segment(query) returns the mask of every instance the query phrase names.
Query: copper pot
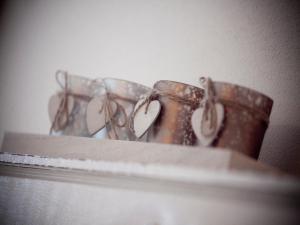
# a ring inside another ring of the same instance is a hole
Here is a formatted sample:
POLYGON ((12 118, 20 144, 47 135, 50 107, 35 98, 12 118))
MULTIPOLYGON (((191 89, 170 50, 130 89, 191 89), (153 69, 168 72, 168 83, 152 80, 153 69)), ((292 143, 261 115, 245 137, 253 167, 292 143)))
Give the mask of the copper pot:
POLYGON ((162 80, 155 83, 153 89, 157 91, 158 95, 158 99, 161 104, 161 111, 159 115, 148 134, 148 142, 154 142, 170 144, 193 145, 197 144, 197 139, 193 132, 191 124, 191 118, 193 111, 197 108, 199 103, 203 96, 204 92, 201 88, 182 83, 172 81, 162 80))
POLYGON ((265 132, 268 126, 268 121, 271 111, 273 103, 273 100, 266 96, 256 91, 240 86, 228 83, 220 82, 214 82, 214 87, 216 96, 223 105, 225 110, 225 118, 223 126, 216 140, 214 141, 213 146, 232 149, 233 150, 241 152, 251 157, 256 159, 258 158, 265 132))

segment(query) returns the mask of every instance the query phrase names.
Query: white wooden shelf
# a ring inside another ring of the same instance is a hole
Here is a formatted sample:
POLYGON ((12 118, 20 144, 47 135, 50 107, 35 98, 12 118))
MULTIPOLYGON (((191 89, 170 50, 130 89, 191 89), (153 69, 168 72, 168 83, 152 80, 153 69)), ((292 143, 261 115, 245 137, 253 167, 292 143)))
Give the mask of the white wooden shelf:
POLYGON ((75 137, 52 137, 44 135, 20 134, 9 133, 5 135, 0 155, 0 216, 6 224, 145 224, 248 224, 297 224, 298 214, 300 210, 300 188, 298 181, 254 160, 235 152, 228 150, 135 142, 103 140, 75 137))

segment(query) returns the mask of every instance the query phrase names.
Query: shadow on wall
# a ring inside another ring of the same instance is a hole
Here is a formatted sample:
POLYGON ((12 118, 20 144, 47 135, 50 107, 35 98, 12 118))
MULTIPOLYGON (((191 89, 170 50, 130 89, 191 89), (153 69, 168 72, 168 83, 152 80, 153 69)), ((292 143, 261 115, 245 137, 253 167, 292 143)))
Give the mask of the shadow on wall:
POLYGON ((259 160, 270 165, 280 169, 283 171, 299 176, 300 176, 300 148, 299 150, 300 142, 300 127, 281 125, 276 126, 270 126, 265 137, 264 144, 264 148, 263 148, 259 157, 259 160))

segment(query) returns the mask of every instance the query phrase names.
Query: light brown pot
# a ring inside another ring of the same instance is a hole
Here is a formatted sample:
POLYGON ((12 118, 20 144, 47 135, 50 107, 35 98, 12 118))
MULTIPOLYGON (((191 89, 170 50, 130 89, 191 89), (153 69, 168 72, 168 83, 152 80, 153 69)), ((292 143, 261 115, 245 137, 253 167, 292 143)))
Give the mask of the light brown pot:
POLYGON ((103 80, 105 84, 107 93, 113 98, 115 97, 115 101, 125 110, 127 119, 125 117, 124 113, 119 109, 114 117, 114 118, 121 123, 126 122, 125 126, 121 127, 115 126, 115 129, 117 136, 116 138, 115 133, 112 128, 111 124, 108 124, 107 131, 112 138, 122 140, 136 140, 136 138, 129 128, 129 118, 133 111, 135 105, 139 99, 141 95, 146 95, 150 93, 152 89, 143 85, 133 82, 119 79, 111 78, 104 78, 103 80))
MULTIPOLYGON (((70 96, 74 99, 74 106, 71 112, 69 112, 68 119, 68 123, 64 127, 58 128, 54 126, 55 128, 51 135, 60 135, 81 136, 86 136, 86 137, 90 136, 87 126, 86 119, 86 109, 89 102, 94 95, 97 94, 101 95, 105 90, 101 84, 97 81, 79 76, 67 74, 67 88, 66 90, 70 96)), ((57 95, 64 95, 65 88, 64 90, 65 83, 64 76, 59 76, 58 81, 61 86, 61 90, 58 91, 57 95)), ((61 71, 57 71, 58 75, 63 75, 67 72, 61 71)), ((49 100, 49 108, 50 106, 50 102, 49 100)))

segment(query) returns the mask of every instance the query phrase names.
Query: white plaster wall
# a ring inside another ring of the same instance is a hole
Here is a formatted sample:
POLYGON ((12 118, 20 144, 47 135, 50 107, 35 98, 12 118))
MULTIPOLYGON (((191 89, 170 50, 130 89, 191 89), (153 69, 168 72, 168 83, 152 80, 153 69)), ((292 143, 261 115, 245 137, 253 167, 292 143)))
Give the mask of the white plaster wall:
POLYGON ((253 88, 272 97, 275 101, 270 126, 265 138, 260 159, 265 162, 291 172, 300 174, 300 118, 299 89, 300 49, 299 38, 300 34, 299 3, 294 1, 258 0, 247 1, 233 0, 216 1, 212 0, 186 1, 173 0, 147 1, 29 1, 9 1, 1 3, 0 56, 0 143, 5 131, 47 133, 50 125, 47 112, 48 97, 58 88, 53 77, 56 69, 65 69, 72 73, 84 75, 89 77, 112 76, 143 83, 150 86, 158 79, 170 79, 197 85, 199 75, 210 75, 213 79, 231 82, 253 88))

